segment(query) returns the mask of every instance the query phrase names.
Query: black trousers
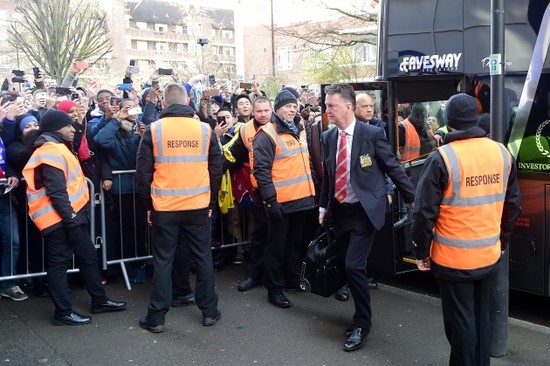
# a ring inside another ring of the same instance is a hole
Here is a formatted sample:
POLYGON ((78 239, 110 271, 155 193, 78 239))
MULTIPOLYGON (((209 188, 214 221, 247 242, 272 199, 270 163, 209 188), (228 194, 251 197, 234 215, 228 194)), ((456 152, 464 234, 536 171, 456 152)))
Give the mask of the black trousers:
POLYGON ((473 281, 452 281, 439 279, 445 334, 451 346, 451 351, 449 365, 472 366, 481 366, 490 365, 490 340, 491 336, 490 321, 490 276, 473 281))
POLYGON ((249 258, 246 275, 259 281, 262 279, 264 271, 264 250, 268 236, 268 224, 267 217, 263 203, 255 200, 253 203, 252 212, 254 219, 254 227, 251 238, 251 243, 249 251, 249 258))
POLYGON ((189 245, 185 239, 185 236, 181 230, 179 237, 172 268, 172 293, 173 297, 179 297, 188 295, 193 292, 189 279, 189 275, 192 263, 192 257, 189 245))
POLYGON ((205 316, 214 317, 218 314, 218 297, 215 291, 215 279, 212 261, 210 221, 207 208, 198 210, 164 212, 152 211, 152 249, 154 270, 148 315, 149 320, 157 324, 164 324, 164 316, 171 306, 172 296, 172 268, 176 250, 178 243, 182 243, 179 238, 182 232, 191 252, 196 271, 195 299, 199 308, 205 316))
POLYGON ((105 291, 101 283, 97 260, 96 250, 90 238, 89 229, 87 225, 81 225, 77 228, 80 230, 79 240, 69 242, 66 230, 62 227, 57 228, 45 236, 45 243, 48 255, 47 260, 47 275, 51 297, 55 307, 55 315, 60 316, 69 315, 72 310, 68 291, 67 270, 71 267, 73 260, 73 253, 75 254, 79 264, 80 273, 87 290, 91 297, 93 305, 100 305, 107 300, 105 291))
POLYGON ((360 203, 349 205, 339 203, 333 199, 333 222, 335 235, 335 239, 340 250, 345 262, 345 270, 351 294, 352 294, 355 307, 355 313, 353 317, 353 325, 359 327, 369 330, 372 322, 372 317, 370 292, 368 284, 367 265, 368 257, 372 248, 376 231, 360 203))
POLYGON ((307 233, 304 228, 312 218, 313 210, 308 210, 299 212, 284 214, 282 220, 278 220, 268 219, 269 232, 264 253, 264 284, 270 294, 281 293, 285 287, 298 287, 300 279, 301 267, 306 246, 308 242, 307 233))

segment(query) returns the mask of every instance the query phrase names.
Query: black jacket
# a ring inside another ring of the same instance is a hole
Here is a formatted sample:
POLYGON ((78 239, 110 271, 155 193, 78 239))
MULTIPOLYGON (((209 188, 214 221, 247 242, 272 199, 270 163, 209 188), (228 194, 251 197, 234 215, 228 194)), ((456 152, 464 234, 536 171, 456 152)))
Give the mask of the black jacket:
MULTIPOLYGON (((415 246, 416 258, 421 259, 427 258, 430 253, 431 242, 433 238, 433 228, 437 219, 444 190, 448 183, 449 175, 441 154, 436 150, 429 155, 424 164, 423 170, 418 182, 416 193, 417 197, 413 213, 412 236, 415 246)), ((502 215, 500 241, 501 239, 502 250, 506 249, 513 231, 516 219, 520 211, 520 194, 515 163, 513 162, 508 182, 502 215)), ((482 277, 491 271, 493 266, 483 268, 470 271, 452 269, 440 266, 432 262, 432 270, 435 276, 451 280, 467 280, 482 277)), ((485 138, 485 131, 477 126, 466 130, 450 132, 445 136, 445 143, 460 140, 476 138, 485 138)))
MULTIPOLYGON (((276 190, 272 180, 272 169, 275 156, 276 144, 267 133, 260 133, 255 136, 253 143, 254 157, 254 176, 258 184, 258 191, 264 202, 271 203, 277 200, 276 190)), ((315 208, 315 196, 311 196, 281 203, 283 213, 299 212, 315 208)), ((276 113, 272 113, 270 121, 276 125, 278 134, 292 134, 296 139, 300 139, 288 127, 276 113)), ((293 121, 299 132, 305 129, 298 114, 293 121)))
MULTIPOLYGON (((74 212, 68 196, 65 175, 63 171, 50 165, 42 164, 36 168, 34 176, 36 189, 46 187, 46 195, 50 198, 53 207, 62 218, 62 222, 54 225, 41 232, 43 236, 62 226, 66 228, 69 228, 89 223, 89 202, 79 211, 73 216, 74 212)), ((71 143, 66 142, 58 133, 52 132, 45 132, 37 138, 33 146, 34 150, 48 142, 63 144, 71 151, 71 143)))
MULTIPOLYGON (((136 166, 136 179, 138 191, 141 192, 147 210, 153 210, 153 206, 150 191, 150 187, 153 180, 154 166, 153 145, 150 128, 147 127, 142 136, 138 150, 136 166)), ((221 149, 213 131, 208 154, 208 166, 210 182, 211 200, 210 207, 213 208, 217 203, 218 192, 221 184, 222 170, 222 166, 223 162, 221 149)), ((192 107, 176 104, 164 109, 161 113, 160 118, 171 117, 185 117, 192 118, 194 114, 192 107)))

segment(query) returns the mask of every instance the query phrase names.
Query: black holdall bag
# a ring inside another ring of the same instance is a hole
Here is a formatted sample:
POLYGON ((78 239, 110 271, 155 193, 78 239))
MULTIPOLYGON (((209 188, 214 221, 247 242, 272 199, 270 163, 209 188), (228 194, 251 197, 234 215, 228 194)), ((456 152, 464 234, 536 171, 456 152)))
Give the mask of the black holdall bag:
POLYGON ((329 297, 332 295, 346 283, 346 277, 344 268, 344 264, 332 235, 332 229, 325 229, 319 236, 320 229, 315 239, 310 242, 307 248, 306 253, 302 267, 300 282, 300 286, 304 291, 309 292, 325 297, 329 297))

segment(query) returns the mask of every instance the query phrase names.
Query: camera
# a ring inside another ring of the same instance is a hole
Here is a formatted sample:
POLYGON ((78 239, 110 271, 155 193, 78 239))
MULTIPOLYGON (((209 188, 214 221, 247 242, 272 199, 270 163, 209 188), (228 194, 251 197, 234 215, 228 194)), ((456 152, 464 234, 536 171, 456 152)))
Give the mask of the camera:
POLYGON ((22 83, 26 81, 24 77, 18 76, 14 77, 10 80, 14 83, 22 83))
POLYGON ((159 68, 159 75, 166 75, 168 76, 173 75, 173 71, 174 70, 170 69, 159 68))
POLYGON ((13 102, 17 100, 18 96, 18 94, 12 93, 7 93, 3 95, 2 103, 9 102, 13 102))
POLYGON ((70 95, 72 93, 71 90, 67 87, 55 87, 55 94, 62 96, 66 95, 70 95))
POLYGON ((252 88, 252 83, 247 83, 241 82, 239 87, 244 89, 249 90, 252 88))
POLYGON ((206 97, 218 96, 220 93, 219 89, 209 89, 211 90, 206 90, 203 92, 203 96, 206 97))
POLYGON ((198 44, 202 46, 203 46, 209 43, 208 39, 204 38, 198 38, 197 43, 198 44))
POLYGON ((116 96, 111 96, 110 101, 110 106, 118 106, 120 102, 120 98, 116 96))
POLYGON ((132 84, 119 84, 118 87, 119 90, 124 91, 129 91, 133 89, 133 88, 132 84))
POLYGON ((133 59, 129 61, 129 66, 127 68, 127 72, 134 74, 135 74, 139 73, 139 69, 136 65, 135 67, 135 59, 134 61, 133 59))
POLYGON ((216 82, 215 77, 215 75, 209 75, 208 80, 209 80, 209 84, 212 88, 214 86, 216 82))

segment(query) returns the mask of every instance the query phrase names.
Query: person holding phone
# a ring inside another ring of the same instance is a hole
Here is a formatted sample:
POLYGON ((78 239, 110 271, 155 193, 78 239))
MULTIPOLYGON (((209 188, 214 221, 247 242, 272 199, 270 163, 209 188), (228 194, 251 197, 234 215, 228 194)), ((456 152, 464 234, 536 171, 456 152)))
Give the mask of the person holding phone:
MULTIPOLYGON (((111 97, 110 102, 121 106, 109 121, 98 130, 94 137, 96 144, 105 151, 106 160, 112 169, 118 171, 132 170, 136 169, 136 159, 140 138, 138 134, 134 133, 137 116, 127 113, 136 106, 136 102, 130 99, 124 99, 119 102, 116 97, 111 97)), ((125 257, 146 256, 145 232, 134 230, 134 220, 140 223, 145 221, 145 208, 140 200, 135 199, 136 190, 133 174, 124 174, 119 176, 114 180, 110 191, 115 197, 114 201, 115 211, 121 214, 114 220, 118 226, 117 240, 123 243, 123 253, 125 257), (137 243, 136 248, 133 243, 137 243)), ((132 262, 129 266, 131 280, 136 283, 143 283, 145 279, 145 269, 142 262, 132 262)), ((144 228, 140 226, 135 229, 144 228)))

